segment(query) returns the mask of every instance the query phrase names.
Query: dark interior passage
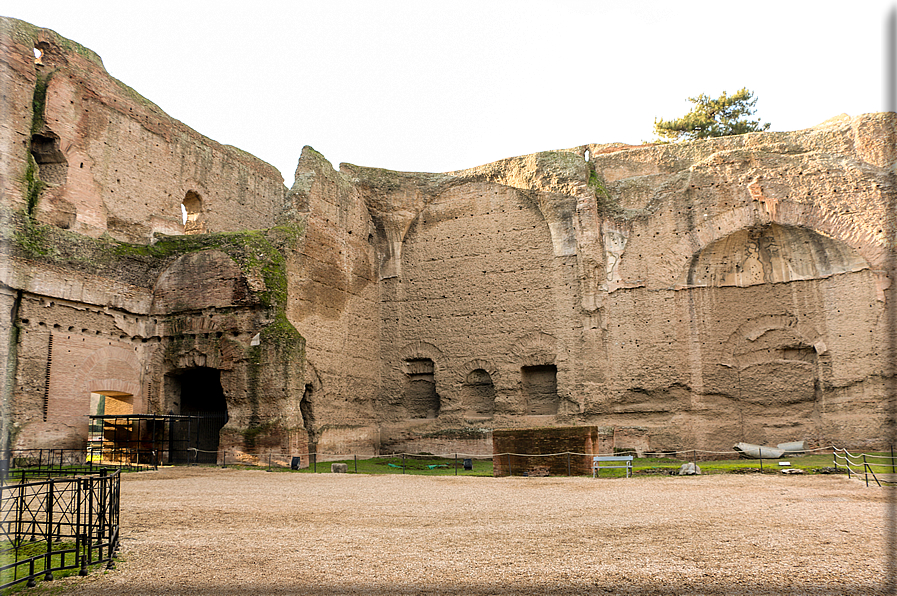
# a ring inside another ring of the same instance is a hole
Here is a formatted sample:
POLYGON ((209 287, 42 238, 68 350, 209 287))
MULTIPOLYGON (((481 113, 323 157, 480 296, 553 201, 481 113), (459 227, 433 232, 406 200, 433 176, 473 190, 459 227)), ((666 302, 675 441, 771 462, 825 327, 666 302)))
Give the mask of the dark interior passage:
POLYGON ((190 417, 186 419, 173 421, 170 430, 170 442, 171 462, 182 463, 189 461, 199 463, 217 463, 220 430, 228 421, 227 405, 220 379, 220 371, 212 368, 200 367, 176 371, 167 375, 166 382, 172 405, 172 413, 190 417))

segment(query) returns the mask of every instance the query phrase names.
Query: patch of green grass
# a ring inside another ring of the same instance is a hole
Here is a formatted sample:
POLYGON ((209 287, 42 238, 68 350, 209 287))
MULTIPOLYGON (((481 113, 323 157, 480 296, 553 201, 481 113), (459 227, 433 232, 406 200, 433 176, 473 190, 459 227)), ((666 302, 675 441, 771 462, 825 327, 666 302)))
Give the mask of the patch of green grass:
MULTIPOLYGON (((831 454, 816 454, 812 455, 794 455, 779 459, 762 459, 762 473, 777 473, 781 470, 790 467, 804 470, 805 473, 815 473, 816 470, 833 467, 833 462, 831 454), (789 462, 790 466, 779 466, 780 462, 789 462)), ((748 473, 761 473, 761 460, 741 458, 721 460, 697 460, 697 464, 703 474, 748 473)), ((686 459, 647 457, 633 459, 633 475, 662 475, 677 474, 680 466, 692 460, 686 459)), ((601 471, 601 477, 620 477, 625 476, 625 470, 615 469, 601 471)))
MULTIPOLYGON (((16 549, 10 541, 0 541, 0 560, 7 564, 19 561, 25 561, 32 557, 39 556, 34 562, 34 573, 39 575, 35 579, 41 587, 47 558, 39 555, 46 555, 47 549, 47 541, 37 540, 33 542, 22 542, 16 549)), ((86 554, 86 547, 82 546, 79 553, 57 553, 57 551, 72 550, 76 548, 76 542, 53 542, 52 547, 53 552, 50 556, 50 567, 76 565, 71 569, 52 571, 54 579, 76 575, 80 572, 80 566, 77 562, 82 554, 86 554)), ((31 574, 31 563, 23 563, 16 573, 16 568, 6 569, 0 573, 0 585, 31 574)), ((27 589, 27 580, 0 591, 4 595, 17 593, 27 589)), ((91 570, 101 567, 102 563, 96 563, 87 567, 91 570)), ((48 593, 45 589, 40 591, 48 593)))
MULTIPOLYGON (((404 457, 382 457, 318 461, 316 470, 309 462, 306 456, 302 456, 302 465, 307 466, 295 471, 283 465, 272 465, 271 472, 331 473, 331 463, 345 463, 348 467, 348 473, 369 474, 403 474, 410 474, 432 476, 442 476, 455 475, 456 461, 452 458, 439 457, 427 454, 404 457)), ((793 455, 779 460, 769 459, 762 460, 762 474, 776 474, 786 468, 802 469, 806 474, 827 473, 833 468, 832 454, 793 455), (788 461, 790 466, 779 466, 780 461, 788 461)), ((692 460, 663 457, 646 457, 633 459, 633 476, 657 476, 676 475, 681 465, 692 460)), ((761 472, 761 461, 757 459, 729 459, 725 460, 698 460, 697 463, 703 474, 740 474, 761 472)), ((457 475, 488 477, 493 476, 493 463, 491 458, 472 459, 473 471, 463 470, 463 456, 459 456, 457 463, 457 475)), ((599 478, 612 478, 625 477, 625 469, 619 468, 601 469, 599 478)), ((876 474, 891 472, 889 460, 880 460, 888 463, 871 464, 876 474)), ((258 466, 227 465, 239 469, 253 469, 266 468, 263 462, 258 466)))
MULTIPOLYGON (((472 459, 473 469, 468 471, 463 468, 463 457, 459 456, 457 460, 428 455, 406 456, 404 460, 404 473, 408 474, 432 476, 443 476, 456 475, 455 467, 457 462, 457 475, 489 477, 493 475, 492 459, 472 459)), ((339 460, 318 461, 316 469, 317 473, 331 473, 331 463, 345 463, 348 467, 348 474, 403 474, 403 460, 401 456, 396 457, 379 457, 367 459, 357 459, 351 458, 339 460)), ((312 465, 298 469, 298 473, 315 473, 315 467, 312 465)), ((272 467, 272 471, 296 472, 288 468, 278 467, 272 467)), ((305 465, 310 462, 304 457, 301 465, 305 465)))

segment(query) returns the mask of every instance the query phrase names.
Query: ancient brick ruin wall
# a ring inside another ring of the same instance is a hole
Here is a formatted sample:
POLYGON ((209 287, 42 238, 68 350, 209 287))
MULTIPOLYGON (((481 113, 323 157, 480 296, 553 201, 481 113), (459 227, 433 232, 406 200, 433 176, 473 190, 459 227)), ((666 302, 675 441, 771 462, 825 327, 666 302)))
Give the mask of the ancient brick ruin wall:
POLYGON ((493 431, 493 475, 497 477, 513 475, 540 475, 547 471, 551 476, 578 475, 591 475, 592 455, 600 453, 599 446, 600 428, 593 426, 517 429, 497 429, 493 431), (543 455, 546 457, 522 457, 521 454, 534 455, 543 455))
MULTIPOLYGON (((221 447, 235 454, 261 450, 305 453, 307 441, 299 406, 304 375, 303 341, 270 300, 279 278, 272 262, 246 263, 248 254, 255 258, 268 247, 268 240, 252 235, 228 235, 229 246, 214 236, 181 237, 189 242, 162 241, 151 250, 91 239, 52 228, 36 229, 46 236, 37 248, 26 240, 36 230, 24 225, 12 238, 4 236, 4 262, 12 262, 19 277, 4 280, 11 283, 24 282, 19 307, 20 334, 17 349, 17 369, 12 406, 14 446, 82 448, 86 439, 91 392, 127 400, 134 414, 180 412, 186 389, 181 390, 180 376, 201 371, 214 371, 230 419, 222 431, 221 447), (55 247, 46 254, 39 246, 55 247), (205 245, 218 242, 218 251, 205 245), (120 278, 127 271, 129 284, 120 278)), ((277 233, 270 233, 271 242, 278 242, 277 233)))
POLYGON ((383 280, 381 313, 383 342, 394 348, 383 353, 384 417, 396 419, 428 418, 426 409, 414 408, 407 398, 413 383, 407 362, 426 358, 434 362, 434 382, 438 401, 431 409, 441 420, 463 424, 464 420, 491 419, 563 412, 561 398, 541 409, 521 394, 519 374, 520 366, 557 366, 559 376, 571 374, 571 364, 555 336, 543 336, 543 331, 566 327, 572 313, 573 297, 563 291, 577 282, 569 267, 555 267, 550 236, 538 206, 514 189, 477 183, 452 188, 430 202, 410 227, 403 246, 401 276, 383 280), (493 385, 494 396, 478 404, 467 377, 477 369, 488 375, 479 382, 493 385))
POLYGON ((737 441, 881 446, 885 438, 888 316, 894 293, 886 222, 897 160, 894 113, 839 118, 804 132, 755 134, 662 146, 591 145, 512 158, 464 171, 441 174, 402 173, 342 164, 338 172, 310 147, 304 150, 287 197, 278 173, 259 160, 200 136, 106 74, 97 55, 46 30, 5 19, 0 74, 9 101, 0 127, 4 194, 0 273, 4 308, 18 304, 21 324, 14 410, 21 440, 57 445, 80 437, 81 413, 63 414, 65 401, 81 409, 98 378, 107 392, 132 393, 136 411, 166 412, 176 406, 178 376, 198 368, 218 371, 231 420, 221 433, 224 448, 345 453, 387 450, 487 453, 491 429, 565 425, 599 426, 599 441, 646 451, 686 448, 727 449, 737 441), (179 236, 149 247, 90 238, 103 234, 147 244, 154 232, 220 231, 269 227, 254 234, 179 236), (180 222, 180 205, 203 206, 185 228, 180 222), (89 380, 66 383, 66 370, 90 370, 89 380), (30 183, 26 174, 31 158, 40 162, 30 183), (42 65, 34 65, 34 47, 43 48, 42 65))
POLYGON ((886 341, 887 246, 884 228, 895 148, 865 138, 894 126, 894 115, 870 115, 830 122, 809 131, 727 138, 677 146, 645 147, 586 146, 567 153, 536 154, 447 175, 402 175, 386 184, 383 173, 352 169, 359 186, 380 191, 364 196, 375 217, 396 229, 381 261, 383 351, 381 404, 386 441, 406 445, 457 426, 530 426, 568 422, 646 428, 640 448, 662 450, 694 447, 724 449, 739 441, 770 443, 803 439, 812 444, 882 442, 887 429, 882 347, 886 341), (526 366, 555 365, 557 410, 546 417, 532 417, 526 366), (382 215, 395 202, 406 210, 390 219, 382 215), (571 159, 588 149, 590 162, 571 159))
POLYGON ((154 233, 183 234, 182 203, 195 210, 187 230, 214 232, 270 227, 282 207, 285 188, 278 170, 246 153, 207 139, 163 112, 158 107, 107 74, 98 55, 53 33, 12 19, 2 19, 4 46, 0 85, 14 96, 8 104, 11 113, 3 118, 10 177, 5 180, 9 207, 24 207, 29 193, 26 175, 29 149, 37 163, 33 175, 42 185, 35 205, 37 220, 93 236, 107 233, 117 239, 133 242, 148 242, 154 233), (36 61, 35 47, 43 53, 36 61))
POLYGON ((305 358, 307 366, 302 399, 304 424, 312 432, 310 440, 320 453, 375 453, 379 444, 376 405, 380 383, 378 366, 380 351, 379 322, 376 317, 379 299, 373 227, 370 216, 356 189, 319 154, 310 147, 305 147, 298 163, 295 182, 288 195, 287 206, 279 220, 304 222, 305 233, 287 263, 288 281, 287 316, 306 340, 305 358))

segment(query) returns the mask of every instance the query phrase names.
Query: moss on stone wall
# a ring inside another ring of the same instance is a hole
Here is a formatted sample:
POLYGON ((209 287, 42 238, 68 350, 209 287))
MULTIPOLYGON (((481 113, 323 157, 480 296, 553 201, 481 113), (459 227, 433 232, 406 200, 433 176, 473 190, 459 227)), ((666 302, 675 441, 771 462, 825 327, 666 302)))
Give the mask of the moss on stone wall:
MULTIPOLYGON (((36 222, 27 214, 14 214, 11 249, 14 256, 87 273, 111 278, 142 287, 152 287, 163 270, 178 258, 188 253, 209 250, 221 250, 236 263, 247 278, 262 279, 265 288, 254 293, 262 306, 279 310, 285 308, 287 296, 286 259, 284 255, 304 234, 303 224, 282 225, 268 230, 185 236, 162 236, 152 245, 131 244, 114 240, 108 237, 94 238, 36 222)), ((35 177, 32 188, 37 188, 40 183, 35 177)))
POLYGON ((24 45, 35 46, 42 34, 46 37, 52 37, 54 43, 67 52, 76 54, 97 65, 104 69, 102 58, 95 52, 76 42, 62 36, 53 30, 39 27, 17 19, 6 17, 0 17, 0 30, 15 41, 24 45))
POLYGON ((26 210, 29 218, 35 213, 40 194, 47 185, 39 178, 38 171, 38 167, 32 155, 29 153, 27 157, 27 167, 24 175, 23 186, 25 188, 26 210))
POLYGON ((624 215, 624 210, 620 204, 612 198, 599 174, 597 172, 593 164, 589 163, 590 170, 589 175, 588 186, 594 191, 598 210, 600 214, 613 217, 619 217, 624 215))
POLYGON ((38 72, 32 99, 32 115, 31 134, 39 133, 45 125, 45 118, 44 116, 46 104, 46 94, 49 83, 55 71, 44 74, 38 72))

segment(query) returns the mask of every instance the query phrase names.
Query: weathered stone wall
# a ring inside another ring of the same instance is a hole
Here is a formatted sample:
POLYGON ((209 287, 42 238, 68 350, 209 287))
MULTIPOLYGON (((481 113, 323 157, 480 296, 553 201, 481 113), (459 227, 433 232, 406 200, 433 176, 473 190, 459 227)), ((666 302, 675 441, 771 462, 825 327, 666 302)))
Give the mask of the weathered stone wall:
POLYGON ((262 233, 173 237, 148 247, 89 238, 53 227, 28 224, 26 220, 4 237, 3 262, 13 264, 3 282, 21 287, 17 368, 12 404, 14 444, 19 447, 81 447, 86 439, 90 393, 128 397, 135 413, 179 413, 183 395, 175 377, 200 369, 217 371, 229 420, 222 432, 221 448, 231 453, 259 451, 305 452, 307 439, 299 409, 304 371, 304 341, 285 318, 286 275, 284 255, 301 234, 301 228, 288 226, 262 233))
POLYGON ((270 227, 282 206, 285 188, 277 169, 242 151, 213 142, 165 114, 161 109, 107 74, 98 55, 53 33, 12 19, 3 19, 4 59, 0 85, 11 93, 10 113, 3 118, 8 171, 4 183, 9 207, 22 208, 29 197, 37 220, 96 237, 106 233, 120 240, 147 243, 155 232, 183 234, 181 204, 193 211, 186 231, 218 232, 270 227), (34 57, 35 48, 43 52, 39 60, 34 57), (21 184, 29 176, 34 184, 21 184))
POLYGON ((303 221, 306 231, 287 262, 288 287, 287 316, 306 340, 306 373, 302 390, 302 414, 305 426, 311 434, 309 441, 323 453, 372 452, 378 444, 376 403, 380 385, 378 365, 381 348, 379 322, 376 317, 379 299, 375 265, 376 257, 371 218, 357 191, 341 172, 334 171, 330 163, 310 147, 305 147, 297 167, 295 182, 288 194, 286 209, 280 216, 281 222, 303 221))
POLYGON ((739 441, 771 444, 793 440, 861 447, 886 445, 893 370, 888 309, 895 302, 893 213, 897 114, 846 115, 801 132, 763 133, 666 145, 590 145, 511 158, 468 170, 439 174, 396 172, 341 163, 339 172, 312 148, 304 149, 289 193, 275 170, 252 156, 202 137, 106 73, 98 56, 53 32, 0 18, 0 81, 6 93, 0 125, 0 283, 0 302, 13 317, 0 336, 15 339, 8 353, 16 371, 4 397, 18 445, 70 446, 82 441, 91 391, 129 397, 137 414, 199 409, 203 404, 182 405, 183 389, 200 378, 219 384, 229 418, 220 438, 231 457, 256 457, 258 453, 372 453, 378 450, 489 453, 492 428, 595 426, 598 449, 727 449, 739 441))
POLYGON ((886 340, 885 294, 888 288, 887 200, 893 189, 893 114, 833 120, 807 132, 758 134, 667 146, 590 146, 511 159, 457 173, 416 175, 357 168, 351 170, 379 229, 381 291, 382 375, 381 414, 390 429, 385 444, 454 428, 576 423, 645 428, 639 449, 727 448, 738 441, 769 443, 803 439, 814 445, 883 443, 887 428, 883 350, 886 340))

